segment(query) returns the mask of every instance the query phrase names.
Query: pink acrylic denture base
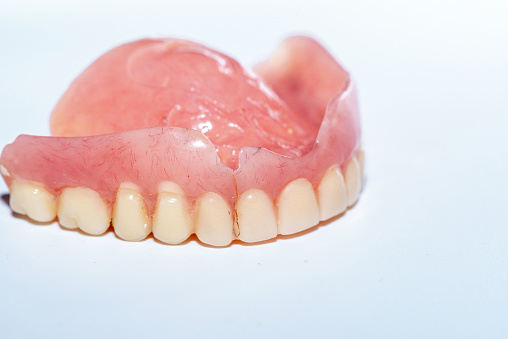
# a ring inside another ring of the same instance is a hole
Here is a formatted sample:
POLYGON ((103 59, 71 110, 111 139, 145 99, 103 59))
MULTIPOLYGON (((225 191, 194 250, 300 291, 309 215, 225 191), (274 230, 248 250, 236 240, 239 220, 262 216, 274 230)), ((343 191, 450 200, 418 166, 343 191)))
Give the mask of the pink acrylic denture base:
POLYGON ((338 94, 328 104, 313 150, 301 157, 291 158, 257 147, 244 147, 240 152, 238 169, 234 170, 222 164, 212 143, 198 131, 175 127, 156 127, 88 137, 46 137, 22 135, 4 149, 0 158, 0 163, 10 175, 2 174, 9 187, 13 180, 38 182, 46 186, 49 191, 56 196, 66 187, 86 187, 96 191, 111 206, 114 202, 117 189, 122 182, 132 182, 139 187, 151 214, 156 202, 159 183, 166 181, 176 182, 182 189, 191 203, 205 192, 218 192, 233 208, 239 195, 251 188, 263 189, 273 200, 285 185, 297 178, 308 178, 315 188, 325 172, 330 166, 338 164, 342 169, 359 148, 361 134, 356 89, 350 80, 343 92, 338 94))

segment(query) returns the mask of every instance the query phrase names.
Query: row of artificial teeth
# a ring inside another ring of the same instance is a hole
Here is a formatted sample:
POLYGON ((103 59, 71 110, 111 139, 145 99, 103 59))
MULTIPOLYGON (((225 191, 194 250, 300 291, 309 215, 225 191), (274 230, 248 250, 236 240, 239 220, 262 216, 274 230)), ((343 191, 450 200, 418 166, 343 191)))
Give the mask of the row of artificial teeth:
POLYGON ((204 243, 216 246, 225 246, 235 239, 247 242, 256 242, 271 239, 280 234, 286 235, 300 232, 318 224, 320 220, 326 220, 342 213, 357 200, 362 186, 364 154, 361 149, 348 163, 343 174, 338 166, 332 166, 327 171, 316 188, 305 178, 296 179, 284 187, 275 202, 261 189, 251 189, 245 192, 239 197, 234 210, 230 206, 218 193, 208 192, 197 199, 192 213, 184 193, 176 183, 165 182, 160 185, 155 211, 150 219, 146 204, 137 186, 131 183, 122 183, 117 192, 112 211, 96 192, 84 187, 64 188, 57 199, 40 184, 31 182, 13 181, 10 188, 10 204, 13 211, 20 214, 28 215, 31 219, 41 222, 48 222, 58 217, 60 224, 66 228, 79 229, 87 233, 96 235, 104 233, 112 224, 117 235, 123 239, 133 241, 143 240, 151 231, 159 241, 171 244, 181 243, 194 233, 204 243))

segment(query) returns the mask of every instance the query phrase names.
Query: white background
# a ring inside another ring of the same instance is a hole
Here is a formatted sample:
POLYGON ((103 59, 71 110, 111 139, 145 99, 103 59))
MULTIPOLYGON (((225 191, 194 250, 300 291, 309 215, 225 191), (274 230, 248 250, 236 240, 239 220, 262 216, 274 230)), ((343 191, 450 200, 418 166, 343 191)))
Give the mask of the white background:
POLYGON ((36 225, 10 213, 5 182, 0 182, 0 337, 191 337, 279 337, 500 338, 508 336, 508 158, 508 3, 504 1, 294 1, 188 1, 184 4, 167 1, 3 1, 0 5, 0 148, 13 141, 18 134, 49 135, 48 118, 53 106, 73 78, 102 53, 118 44, 143 37, 174 36, 199 41, 225 52, 249 66, 263 59, 288 35, 305 32, 319 39, 351 71, 359 88, 367 166, 367 185, 358 204, 341 218, 299 236, 252 246, 235 243, 227 248, 208 248, 193 240, 180 246, 162 245, 152 238, 136 243, 120 241, 112 232, 96 237, 62 229, 58 224, 36 225))

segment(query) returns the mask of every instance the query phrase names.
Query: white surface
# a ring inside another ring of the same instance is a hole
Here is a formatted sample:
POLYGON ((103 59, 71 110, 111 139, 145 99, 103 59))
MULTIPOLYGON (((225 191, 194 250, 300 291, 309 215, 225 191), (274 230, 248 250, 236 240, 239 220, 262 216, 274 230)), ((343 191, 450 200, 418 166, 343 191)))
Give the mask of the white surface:
MULTIPOLYGON (((0 338, 45 337, 235 337, 351 337, 500 338, 508 336, 508 220, 507 205, 508 85, 508 4, 503 1, 452 1, 406 2, 348 1, 303 3, 299 1, 202 2, 190 1, 184 5, 161 1, 72 2, 4 1, 0 5, 0 148, 14 140, 18 133, 48 135, 48 114, 71 80, 96 57, 113 46, 145 36, 177 36, 198 40, 234 56, 246 64, 252 64, 268 55, 282 38, 293 33, 308 33, 318 38, 352 71, 360 92, 368 182, 358 204, 343 217, 301 236, 256 246, 233 245, 222 249, 205 247, 194 241, 181 246, 165 246, 150 239, 137 243, 123 242, 110 233, 98 238, 64 230, 57 224, 35 225, 12 215, 4 198, 0 203, 0 338)), ((9 193, 4 182, 0 182, 0 195, 9 193)))

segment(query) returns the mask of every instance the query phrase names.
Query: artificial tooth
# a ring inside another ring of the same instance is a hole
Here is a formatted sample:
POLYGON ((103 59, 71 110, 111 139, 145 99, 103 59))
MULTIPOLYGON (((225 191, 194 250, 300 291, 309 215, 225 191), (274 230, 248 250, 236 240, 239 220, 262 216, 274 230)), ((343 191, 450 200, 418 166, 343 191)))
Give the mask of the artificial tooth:
POLYGON ((149 219, 146 205, 136 185, 131 183, 122 183, 119 188, 116 196, 116 200, 114 205, 112 223, 116 234, 122 239, 130 241, 138 241, 144 239, 151 231, 150 219, 149 219))
POLYGON ((214 192, 208 192, 203 195, 196 201, 195 232, 199 239, 206 244, 217 246, 227 246, 233 239, 233 213, 228 203, 218 194, 214 192))
POLYGON ((352 157, 348 163, 345 170, 345 180, 347 195, 347 199, 348 207, 352 205, 357 201, 361 187, 361 172, 360 165, 356 157, 352 157))
POLYGON ((284 235, 296 233, 302 231, 318 224, 319 222, 319 210, 312 184, 306 178, 299 178, 289 183, 282 191, 279 195, 277 202, 278 216, 278 233, 284 235))
POLYGON ((155 210, 152 221, 152 230, 154 237, 166 243, 173 244, 177 244, 182 242, 188 238, 193 232, 193 224, 190 215, 186 199, 183 191, 176 183, 170 182, 164 182, 159 187, 159 191, 155 210))
POLYGON ((30 182, 22 182, 14 180, 10 187, 10 206, 13 211, 20 214, 26 215, 32 219, 39 222, 48 222, 53 220, 56 216, 56 202, 54 196, 50 193, 41 184, 30 182))
POLYGON ((237 237, 241 240, 247 242, 254 242, 261 241, 273 238, 277 236, 277 223, 272 199, 263 191, 258 189, 250 189, 242 194, 237 202, 236 211, 237 213, 238 233, 237 237))
POLYGON ((359 149, 357 153, 357 159, 359 163, 360 167, 360 172, 361 188, 363 188, 364 184, 364 182, 365 176, 364 178, 365 171, 364 173, 365 167, 365 154, 363 149, 359 149))
POLYGON ((322 178, 318 186, 317 191, 319 210, 320 220, 326 220, 335 216, 345 211, 348 205, 345 181, 340 169, 337 165, 330 167, 322 178))
POLYGON ((68 228, 79 228, 85 232, 90 234, 97 235, 104 233, 109 227, 111 220, 111 215, 108 207, 97 192, 88 188, 80 187, 65 188, 60 195, 58 210, 58 218, 61 225, 68 228))

